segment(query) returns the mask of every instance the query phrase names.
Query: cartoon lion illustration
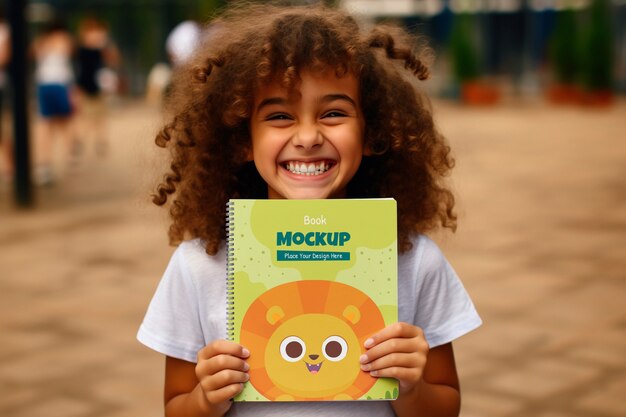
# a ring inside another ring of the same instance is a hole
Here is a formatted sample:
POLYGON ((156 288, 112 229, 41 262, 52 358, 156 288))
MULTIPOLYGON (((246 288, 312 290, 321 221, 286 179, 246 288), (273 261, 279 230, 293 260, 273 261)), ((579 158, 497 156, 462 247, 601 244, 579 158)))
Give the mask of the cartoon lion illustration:
POLYGON ((250 349, 250 381, 257 391, 270 400, 281 401, 306 400, 357 399, 367 392, 377 380, 367 373, 360 370, 359 357, 364 351, 363 343, 372 334, 384 327, 382 314, 374 302, 364 293, 348 285, 331 281, 307 280, 292 282, 275 287, 265 292, 252 303, 243 319, 240 340, 242 344, 250 349))

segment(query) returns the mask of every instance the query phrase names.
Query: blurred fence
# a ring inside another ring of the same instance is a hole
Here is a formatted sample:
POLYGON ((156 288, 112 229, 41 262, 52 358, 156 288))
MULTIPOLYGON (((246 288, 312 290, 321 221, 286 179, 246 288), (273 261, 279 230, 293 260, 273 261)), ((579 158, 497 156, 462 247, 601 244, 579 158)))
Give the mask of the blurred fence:
POLYGON ((437 53, 440 71, 436 73, 446 78, 438 90, 441 94, 456 94, 455 89, 467 78, 487 78, 491 83, 504 82, 517 94, 539 94, 552 84, 565 82, 579 85, 582 89, 597 88, 600 83, 604 89, 622 93, 626 92, 626 0, 393 0, 383 1, 361 0, 344 0, 338 3, 343 7, 357 11, 373 20, 392 19, 428 36, 437 53))
MULTIPOLYGON (((510 83, 518 93, 537 94, 545 82, 558 76, 551 68, 556 67, 553 44, 563 15, 572 14, 574 24, 569 26, 570 34, 560 34, 575 44, 579 68, 590 67, 584 61, 602 62, 610 66, 611 90, 626 93, 626 0, 338 0, 325 2, 354 11, 370 21, 392 19, 429 37, 437 53, 441 80, 435 93, 454 95, 459 82, 458 66, 474 65, 474 74, 510 83), (602 48, 592 48, 593 54, 585 53, 584 36, 589 37, 594 21, 591 11, 593 3, 603 3, 608 7, 600 25, 609 35, 609 59, 597 57, 602 48), (471 41, 470 61, 457 62, 453 34, 460 16, 470 17, 471 23, 466 39, 471 41)), ((167 62, 164 45, 168 33, 180 21, 191 18, 206 22, 221 7, 227 4, 229 0, 33 0, 28 3, 29 33, 34 36, 45 22, 56 17, 63 17, 72 28, 76 28, 80 19, 86 14, 94 14, 109 22, 113 36, 121 50, 124 64, 120 74, 124 91, 135 95, 144 93, 148 71, 158 62, 167 62)), ((296 0, 291 3, 316 3, 310 0, 296 0)))

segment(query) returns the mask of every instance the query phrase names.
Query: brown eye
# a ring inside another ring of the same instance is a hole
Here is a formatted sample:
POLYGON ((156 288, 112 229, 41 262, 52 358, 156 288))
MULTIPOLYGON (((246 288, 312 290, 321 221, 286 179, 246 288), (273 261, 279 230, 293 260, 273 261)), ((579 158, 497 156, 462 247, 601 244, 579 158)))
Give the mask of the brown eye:
POLYGON ((324 342, 322 346, 322 350, 326 358, 331 361, 339 361, 343 359, 347 354, 348 348, 347 344, 345 340, 339 336, 329 336, 324 342))
POLYGON ((332 341, 328 343, 327 344, 325 348, 325 352, 327 356, 334 358, 339 357, 342 352, 342 347, 340 343, 336 341, 332 341))
POLYGON ((287 355, 291 358, 296 358, 300 356, 302 354, 303 350, 302 345, 297 342, 293 341, 289 343, 286 346, 285 350, 287 355))
POLYGON ((301 359, 304 355, 306 350, 306 346, 304 342, 299 338, 295 336, 289 336, 282 341, 280 347, 280 352, 282 357, 287 361, 291 362, 295 362, 301 359))

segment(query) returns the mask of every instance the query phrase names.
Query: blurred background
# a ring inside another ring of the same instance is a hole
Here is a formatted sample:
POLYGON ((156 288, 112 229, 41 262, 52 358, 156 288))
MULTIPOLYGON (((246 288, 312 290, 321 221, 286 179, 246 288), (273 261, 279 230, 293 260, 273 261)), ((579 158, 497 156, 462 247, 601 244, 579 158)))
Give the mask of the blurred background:
MULTIPOLYGON (((351 10, 370 22, 392 20, 428 37, 437 53, 438 77, 437 94, 453 97, 458 94, 458 84, 471 79, 488 79, 506 92, 525 95, 541 94, 550 84, 576 84, 588 88, 603 88, 622 93, 626 92, 626 27, 626 1, 620 0, 331 0, 325 2, 351 10)), ((120 49, 124 64, 117 70, 120 80, 119 93, 140 95, 145 92, 148 75, 156 63, 169 61, 164 42, 174 27, 183 21, 191 19, 203 23, 208 22, 228 0, 81 0, 18 0, 25 4, 28 36, 37 36, 50 22, 63 21, 71 32, 77 34, 81 21, 87 16, 96 16, 108 24, 111 36, 120 49)), ((290 3, 316 3, 302 0, 290 3)))
MULTIPOLYGON (((626 0, 337 0, 324 3, 353 11, 367 25, 390 20, 426 37, 433 49, 432 78, 422 84, 432 99, 435 121, 452 146, 457 165, 450 179, 457 196, 458 232, 432 234, 457 270, 484 320, 484 326, 454 343, 463 392, 462 416, 543 417, 623 417, 626 409, 626 306, 626 88, 626 0)), ((173 248, 167 245, 167 213, 150 204, 150 195, 164 170, 161 153, 153 142, 163 120, 162 103, 171 74, 200 37, 211 33, 210 21, 229 0, 1 0, 0 15, 0 416, 162 416, 163 358, 136 343, 135 334, 173 248), (58 82, 71 84, 66 108, 47 108, 42 98, 58 82)))

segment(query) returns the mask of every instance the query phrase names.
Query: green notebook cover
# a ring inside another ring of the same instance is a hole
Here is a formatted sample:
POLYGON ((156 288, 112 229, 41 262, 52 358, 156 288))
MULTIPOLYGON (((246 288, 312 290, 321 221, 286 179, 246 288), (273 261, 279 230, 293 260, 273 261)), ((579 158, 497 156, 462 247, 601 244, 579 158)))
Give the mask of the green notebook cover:
POLYGON ((397 380, 389 378, 374 378, 360 369, 359 358, 365 351, 363 344, 368 337, 397 320, 397 212, 395 199, 269 200, 247 200, 233 199, 228 204, 228 338, 249 348, 250 380, 234 401, 311 401, 396 399, 398 392, 397 380))

